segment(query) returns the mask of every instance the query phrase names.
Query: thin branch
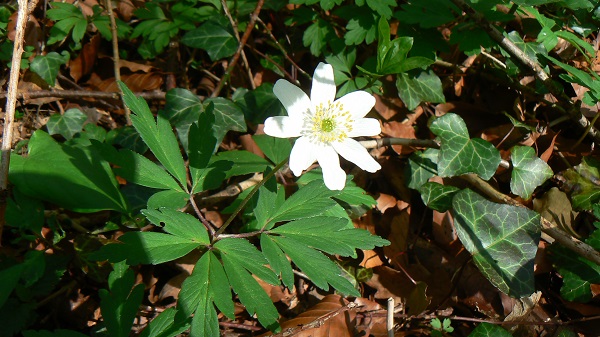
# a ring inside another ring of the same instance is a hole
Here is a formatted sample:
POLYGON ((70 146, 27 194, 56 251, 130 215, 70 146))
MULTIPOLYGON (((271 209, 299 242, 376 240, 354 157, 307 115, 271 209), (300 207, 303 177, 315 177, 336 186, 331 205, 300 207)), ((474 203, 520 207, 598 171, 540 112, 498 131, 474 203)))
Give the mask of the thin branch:
MULTIPOLYGON (((535 77, 542 82, 542 83, 549 91, 553 95, 560 101, 567 105, 566 112, 576 124, 585 130, 592 124, 582 115, 579 109, 564 92, 561 88, 556 85, 550 77, 538 63, 527 55, 510 40, 497 30, 483 15, 476 11, 463 0, 450 0, 461 9, 487 32, 490 37, 494 40, 510 55, 533 72, 535 77)), ((593 138, 595 142, 600 142, 600 132, 593 126, 589 128, 589 135, 593 138)))
POLYGON ((32 0, 29 2, 22 0, 18 2, 18 8, 16 30, 13 49, 13 54, 11 62, 11 67, 8 84, 8 95, 5 112, 3 136, 0 158, 0 206, 0 236, 1 240, 5 219, 5 212, 8 182, 8 175, 13 138, 14 120, 20 72, 20 66, 22 55, 24 48, 24 35, 29 15, 37 4, 38 0, 32 0))
MULTIPOLYGON (((587 244, 571 236, 555 227, 550 221, 542 217, 541 216, 542 231, 572 251, 585 258, 599 265, 600 265, 600 253, 587 244)), ((493 201, 519 207, 527 208, 523 204, 500 192, 483 180, 474 174, 467 174, 460 177, 462 178, 470 183, 482 192, 489 196, 493 201)))
POLYGON ((240 57, 241 52, 246 44, 258 17, 264 3, 264 0, 258 0, 257 4, 253 13, 252 13, 245 32, 240 41, 238 48, 236 52, 230 61, 225 73, 221 78, 211 96, 212 97, 217 97, 220 93, 225 83, 229 78, 240 57))
POLYGON ((194 197, 193 195, 190 195, 190 202, 196 214, 202 223, 209 232, 210 232, 211 236, 214 236, 215 232, 215 230, 212 224, 205 218, 195 202, 194 197))
MULTIPOLYGON (((21 92, 16 93, 16 98, 19 99, 24 100, 49 97, 76 99, 88 98, 105 99, 115 99, 120 100, 120 92, 107 92, 83 90, 55 90, 40 90, 21 92)), ((152 91, 150 92, 139 92, 133 93, 137 96, 145 99, 164 100, 166 96, 166 93, 161 91, 152 91)), ((0 92, 0 99, 5 98, 9 96, 9 92, 0 92)), ((204 100, 205 96, 197 96, 202 100, 204 100)))
MULTIPOLYGON (((118 40, 118 36, 117 27, 112 8, 111 0, 105 0, 106 8, 109 15, 112 38, 113 60, 115 79, 117 82, 121 81, 119 61, 120 61, 119 53, 118 40)), ((124 111, 127 125, 131 125, 131 121, 130 116, 131 112, 127 105, 124 102, 124 97, 121 91, 120 95, 123 102, 124 111)))
MULTIPOLYGON (((221 0, 221 4, 223 8, 224 12, 226 16, 229 20, 234 32, 234 35, 238 41, 239 44, 240 38, 238 32, 238 27, 229 10, 227 5, 226 0, 221 0)), ((254 82, 254 78, 252 73, 245 53, 242 48, 241 52, 242 63, 243 63, 248 76, 250 85, 252 89, 256 89, 256 86, 254 82)))

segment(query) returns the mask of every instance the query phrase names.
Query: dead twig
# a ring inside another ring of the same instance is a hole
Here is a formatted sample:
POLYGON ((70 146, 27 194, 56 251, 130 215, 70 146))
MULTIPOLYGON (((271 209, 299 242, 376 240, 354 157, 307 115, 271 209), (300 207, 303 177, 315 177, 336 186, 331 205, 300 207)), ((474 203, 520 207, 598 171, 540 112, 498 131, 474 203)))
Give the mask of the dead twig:
MULTIPOLYGON (((238 32, 238 28, 236 23, 228 9, 227 5, 226 0, 221 0, 221 4, 223 8, 225 14, 227 18, 228 18, 233 29, 235 38, 240 42, 241 42, 238 32)), ((240 53, 244 67, 247 73, 250 85, 253 90, 257 88, 254 82, 254 78, 252 73, 245 53, 243 48, 240 53)))
MULTIPOLYGON (((83 90, 36 90, 34 91, 20 92, 16 93, 16 99, 26 100, 31 99, 51 97, 60 98, 79 99, 83 98, 102 99, 120 99, 120 92, 107 92, 83 90)), ((143 99, 164 100, 166 96, 166 93, 162 91, 153 91, 149 92, 138 92, 134 93, 135 96, 145 98, 143 99)), ((0 99, 8 97, 9 92, 0 92, 0 99)), ((202 100, 204 100, 205 96, 197 96, 202 100)))
POLYGON ((357 303, 351 302, 346 305, 336 310, 319 317, 311 322, 303 325, 292 328, 288 328, 279 333, 269 336, 274 337, 288 337, 307 330, 321 327, 323 325, 329 320, 345 312, 355 308, 359 305, 355 304, 357 303))

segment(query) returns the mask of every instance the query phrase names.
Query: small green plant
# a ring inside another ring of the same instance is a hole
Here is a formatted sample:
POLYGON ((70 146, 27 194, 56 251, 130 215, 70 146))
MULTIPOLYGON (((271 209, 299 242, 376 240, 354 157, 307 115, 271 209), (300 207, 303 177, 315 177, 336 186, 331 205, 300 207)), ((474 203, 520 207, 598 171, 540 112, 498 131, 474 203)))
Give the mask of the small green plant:
POLYGON ((433 330, 431 332, 431 336, 434 337, 441 337, 451 333, 455 330, 454 329, 451 325, 451 321, 449 318, 445 318, 441 322, 439 318, 435 318, 431 320, 430 324, 433 330))

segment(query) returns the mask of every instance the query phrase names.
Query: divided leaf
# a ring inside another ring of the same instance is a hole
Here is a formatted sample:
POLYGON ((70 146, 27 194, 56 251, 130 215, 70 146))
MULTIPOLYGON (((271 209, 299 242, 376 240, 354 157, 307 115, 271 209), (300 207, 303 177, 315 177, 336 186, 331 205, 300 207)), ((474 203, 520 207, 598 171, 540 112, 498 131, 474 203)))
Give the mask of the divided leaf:
POLYGON ((540 215, 535 212, 525 208, 491 202, 469 189, 465 189, 455 194, 453 201, 456 228, 458 236, 465 247, 472 255, 476 265, 491 283, 509 296, 516 297, 528 296, 535 291, 534 280, 534 260, 541 234, 540 215))
POLYGON ((429 129, 441 139, 441 145, 438 163, 438 173, 440 177, 450 177, 470 173, 474 173, 486 180, 490 179, 494 174, 501 160, 500 154, 491 143, 479 138, 470 139, 466 125, 462 118, 453 113, 448 113, 434 120, 429 129))
POLYGON ((130 109, 134 112, 131 116, 132 123, 144 141, 159 161, 179 182, 182 186, 187 187, 186 171, 184 162, 177 141, 170 124, 166 118, 159 115, 155 120, 145 100, 140 97, 136 97, 133 93, 123 82, 119 82, 119 87, 123 93, 125 102, 130 109))
POLYGON ((529 199, 534 190, 553 175, 553 171, 548 164, 536 156, 534 148, 523 146, 516 146, 512 148, 511 155, 511 159, 513 166, 511 177, 510 187, 512 192, 520 196, 525 200, 529 199))

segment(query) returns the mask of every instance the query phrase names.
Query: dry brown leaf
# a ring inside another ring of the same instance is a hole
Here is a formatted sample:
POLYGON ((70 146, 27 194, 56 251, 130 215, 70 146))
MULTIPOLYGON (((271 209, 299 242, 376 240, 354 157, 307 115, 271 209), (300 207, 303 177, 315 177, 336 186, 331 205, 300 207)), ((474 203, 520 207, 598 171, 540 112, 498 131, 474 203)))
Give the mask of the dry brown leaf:
MULTIPOLYGON (((163 83, 163 76, 157 73, 143 73, 141 74, 138 73, 134 74, 130 74, 122 75, 121 79, 128 87, 128 88, 134 92, 149 91, 159 89, 163 83)), ((97 76, 92 76, 89 83, 97 87, 99 91, 110 92, 118 92, 118 87, 114 77, 104 80, 100 80, 97 76)))
POLYGON ((240 136, 240 142, 244 150, 251 152, 263 158, 265 158, 264 154, 260 148, 249 133, 244 135, 240 136))
POLYGON ((383 265, 383 262, 379 256, 375 251, 371 250, 364 250, 363 253, 363 259, 359 265, 362 267, 371 269, 372 268, 377 267, 383 265))
MULTIPOLYGON (((387 136, 391 137, 400 138, 414 139, 416 138, 414 126, 408 124, 394 121, 389 122, 383 123, 382 128, 382 133, 387 136)), ((392 148, 396 153, 405 155, 414 152, 414 148, 408 146, 396 145, 392 145, 392 148)))
POLYGON ((116 8, 120 18, 127 22, 130 21, 134 11, 137 9, 131 0, 121 0, 116 2, 116 8))
POLYGON ((73 78, 76 83, 84 76, 90 73, 94 67, 100 45, 101 40, 101 36, 97 34, 90 39, 90 41, 83 46, 81 51, 76 59, 70 60, 68 65, 71 78, 73 78))
POLYGON ((377 198, 377 201, 376 208, 379 212, 384 213, 388 208, 396 206, 397 200, 396 198, 390 195, 381 192, 377 198))
POLYGON ((378 114, 385 120, 390 120, 395 116, 404 108, 404 104, 402 102, 399 98, 388 98, 382 99, 382 97, 378 95, 374 95, 376 102, 374 107, 378 114))
MULTIPOLYGON (((25 32, 24 37, 24 45, 29 46, 34 46, 36 50, 40 51, 40 47, 43 37, 43 33, 39 23, 37 19, 32 15, 30 15, 26 24, 25 32)), ((16 31, 16 22, 18 11, 15 11, 9 18, 7 29, 9 39, 14 42, 16 31)))
MULTIPOLYGON (((355 326, 355 313, 351 311, 345 311, 332 318, 327 320, 319 327, 302 331, 293 335, 296 337, 353 337, 355 326)), ((281 324, 283 330, 305 325, 314 321, 320 319, 324 316, 341 309, 341 308, 349 303, 338 295, 327 295, 317 304, 298 316, 281 324)))

